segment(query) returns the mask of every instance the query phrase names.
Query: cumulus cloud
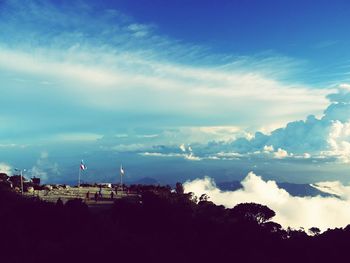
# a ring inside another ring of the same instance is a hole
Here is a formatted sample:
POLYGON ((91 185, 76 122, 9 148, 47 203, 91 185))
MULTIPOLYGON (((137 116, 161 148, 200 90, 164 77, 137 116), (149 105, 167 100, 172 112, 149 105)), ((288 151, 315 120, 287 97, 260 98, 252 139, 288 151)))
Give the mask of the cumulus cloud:
POLYGON ((350 90, 347 85, 341 85, 336 92, 329 95, 331 103, 324 111, 323 117, 318 118, 313 115, 309 116, 304 120, 289 122, 285 127, 276 129, 269 134, 257 132, 250 138, 239 138, 228 144, 224 143, 213 146, 217 148, 221 147, 231 152, 236 152, 243 155, 262 154, 266 157, 271 157, 279 159, 288 158, 299 158, 307 159, 311 157, 326 158, 336 158, 342 162, 350 162, 350 99, 346 99, 350 94, 350 90))
POLYGON ((312 184, 310 185, 317 189, 325 193, 326 193, 337 196, 342 199, 347 201, 350 200, 350 186, 346 186, 341 183, 338 181, 327 181, 323 182, 320 182, 312 184))
POLYGON ((0 173, 5 173, 10 176, 12 175, 12 168, 9 164, 5 163, 0 163, 0 173))
POLYGON ((330 94, 327 96, 328 98, 331 102, 340 103, 349 103, 350 101, 350 85, 345 83, 338 85, 338 91, 339 92, 330 94))
POLYGON ((49 156, 48 152, 44 151, 40 153, 40 156, 36 162, 36 163, 29 171, 33 177, 37 177, 41 179, 42 182, 46 182, 51 178, 49 177, 54 177, 60 174, 59 166, 56 162, 52 162, 49 160, 49 156))
POLYGON ((267 146, 266 144, 263 148, 264 152, 273 152, 274 151, 274 147, 271 145, 267 146))
POLYGON ((336 156, 342 161, 346 163, 350 162, 350 122, 343 123, 337 120, 332 123, 329 135, 327 141, 330 147, 330 151, 325 151, 325 154, 336 156))
POLYGON ((197 156, 195 156, 194 152, 193 154, 193 150, 191 146, 189 145, 188 144, 187 149, 185 144, 181 144, 179 147, 182 152, 184 153, 179 156, 183 156, 185 159, 193 161, 197 161, 201 160, 201 158, 197 156))
POLYGON ((288 157, 288 153, 287 151, 280 148, 277 148, 279 149, 275 152, 274 153, 274 157, 278 159, 282 159, 288 157))
POLYGON ((313 197, 298 197, 292 196, 286 191, 278 187, 275 181, 266 181, 252 172, 250 172, 242 182, 242 189, 234 191, 222 191, 216 187, 214 180, 208 177, 202 179, 198 179, 184 183, 184 188, 186 192, 192 192, 197 196, 206 193, 210 198, 210 200, 219 205, 223 205, 229 209, 240 203, 247 202, 253 202, 266 205, 275 211, 276 215, 273 220, 279 223, 286 228, 289 226, 297 229, 301 227, 308 229, 311 227, 318 227, 322 230, 326 230, 327 228, 344 227, 350 222, 350 187, 342 185, 340 182, 326 182, 314 184, 319 190, 338 195, 338 197, 323 197, 319 196, 313 197))

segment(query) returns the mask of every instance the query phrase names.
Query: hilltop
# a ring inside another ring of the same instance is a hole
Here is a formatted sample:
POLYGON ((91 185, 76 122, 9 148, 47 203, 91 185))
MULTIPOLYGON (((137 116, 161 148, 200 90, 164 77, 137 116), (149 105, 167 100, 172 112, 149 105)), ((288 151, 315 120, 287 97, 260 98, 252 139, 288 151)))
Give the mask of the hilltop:
POLYGON ((340 258, 346 254, 347 243, 350 239, 350 228, 329 230, 321 234, 317 227, 309 230, 299 229, 284 229, 277 223, 272 221, 275 213, 266 206, 252 203, 241 204, 228 209, 208 201, 208 196, 195 197, 190 193, 185 195, 181 184, 177 184, 175 188, 147 185, 133 186, 138 195, 124 196, 113 201, 112 205, 102 210, 92 210, 84 200, 78 198, 69 200, 64 204, 44 201, 37 197, 23 197, 14 191, 2 187, 0 193, 0 208, 3 214, 0 218, 1 234, 3 243, 0 257, 8 262, 61 262, 66 261, 91 262, 101 261, 154 262, 220 262, 228 260, 239 262, 320 262, 340 258))

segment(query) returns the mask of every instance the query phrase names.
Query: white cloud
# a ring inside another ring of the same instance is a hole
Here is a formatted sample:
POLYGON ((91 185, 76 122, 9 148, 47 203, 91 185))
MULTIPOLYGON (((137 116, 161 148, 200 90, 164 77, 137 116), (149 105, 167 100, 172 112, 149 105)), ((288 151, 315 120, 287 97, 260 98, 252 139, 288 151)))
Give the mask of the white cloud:
POLYGON ((196 156, 192 153, 190 153, 183 156, 185 156, 185 160, 186 159, 194 161, 199 161, 202 159, 200 157, 196 156))
POLYGON ((273 145, 268 145, 270 146, 265 145, 263 148, 264 151, 267 152, 273 152, 274 150, 274 149, 273 145))
POLYGON ((186 146, 183 144, 182 143, 179 147, 182 152, 186 152, 186 146))
POLYGON ((0 173, 5 173, 10 176, 12 175, 12 168, 9 164, 5 163, 0 163, 0 173))
POLYGON ((254 139, 254 134, 250 133, 251 132, 246 132, 244 137, 243 135, 243 137, 249 141, 253 139, 254 139))
POLYGON ((344 90, 350 91, 350 84, 344 83, 343 83, 339 85, 339 88, 346 89, 344 90))
POLYGON ((313 115, 308 116, 305 121, 297 121, 289 122, 285 127, 276 129, 267 134, 260 132, 256 132, 254 136, 248 139, 243 137, 234 140, 231 144, 223 143, 216 148, 221 147, 229 152, 234 151, 242 154, 248 156, 253 154, 258 155, 263 155, 266 157, 273 157, 279 159, 285 158, 308 159, 312 156, 314 157, 335 158, 340 161, 345 163, 350 162, 350 92, 342 85, 337 92, 333 93, 328 96, 332 103, 325 109, 322 117, 318 118, 313 115))
MULTIPOLYGON (((337 160, 345 163, 350 162, 350 102, 340 102, 345 100, 343 98, 336 102, 337 95, 341 94, 346 97, 348 93, 344 93, 344 88, 340 88, 341 91, 328 95, 333 98, 331 103, 324 112, 324 114, 320 119, 312 115, 307 117, 305 121, 296 121, 288 123, 285 127, 274 130, 269 134, 264 134, 260 132, 256 132, 253 136, 245 136, 249 134, 236 127, 187 127, 165 131, 161 132, 157 142, 160 146, 165 140, 169 146, 181 141, 179 148, 186 159, 214 159, 233 160, 241 158, 247 158, 252 159, 256 158, 295 159, 312 159, 312 161, 323 158, 325 162, 337 160), (208 143, 208 138, 216 138, 208 143), (233 138, 230 140, 226 140, 220 141, 224 138, 233 138), (207 136, 207 134, 215 134, 214 137, 207 136), (192 153, 194 148, 196 154, 192 153), (185 137, 185 143, 182 143, 185 137), (192 143, 197 141, 200 143, 192 143)), ((157 152, 165 154, 178 153, 175 148, 164 147, 162 148, 157 148, 157 152)), ((152 148, 150 144, 148 149, 152 148)))
MULTIPOLYGON (((167 105, 168 111, 177 112, 186 112, 194 115, 211 114, 215 113, 222 114, 229 112, 236 115, 236 110, 245 111, 247 115, 254 115, 255 121, 259 122, 251 108, 258 108, 259 113, 264 110, 264 120, 284 122, 290 118, 289 116, 301 117, 308 112, 318 112, 326 103, 325 96, 331 91, 325 90, 311 90, 307 87, 284 85, 257 73, 240 73, 220 71, 216 69, 197 68, 184 65, 171 66, 142 58, 133 59, 126 61, 123 54, 119 55, 104 53, 98 49, 94 51, 76 51, 67 58, 61 58, 64 51, 56 50, 43 50, 39 53, 32 50, 28 53, 24 51, 1 48, 0 53, 0 68, 44 78, 59 85, 49 87, 51 92, 58 89, 60 93, 80 98, 79 103, 100 108, 119 110, 122 106, 126 107, 137 104, 148 111, 152 109, 157 111, 163 109, 167 105), (152 96, 148 95, 151 90, 160 94, 159 96, 152 96), (137 90, 139 95, 130 96, 129 93, 137 90), (272 108, 280 108, 277 115, 272 108), (95 57, 101 57, 100 61, 96 63, 95 57), (144 101, 139 100, 140 96, 148 99, 144 101), (163 100, 157 100, 160 96, 163 100), (243 108, 242 99, 245 105, 243 108)), ((220 132, 220 128, 215 130, 211 128, 213 132, 220 132)))
POLYGON ((167 153, 151 152, 145 152, 141 153, 138 153, 143 156, 147 156, 164 157, 182 157, 186 156, 184 154, 174 153, 167 153))
MULTIPOLYGON (((198 196, 204 193, 208 194, 210 200, 219 205, 223 205, 229 208, 231 208, 240 203, 247 202, 254 202, 266 205, 276 212, 276 216, 272 220, 279 223, 285 228, 289 226, 293 228, 297 228, 302 227, 306 229, 315 226, 323 230, 328 228, 345 227, 350 221, 350 209, 349 211, 350 202, 349 198, 350 194, 350 187, 341 185, 339 182, 335 183, 336 189, 341 188, 337 192, 341 198, 315 196, 317 197, 296 197, 292 196, 286 191, 278 187, 274 181, 265 181, 260 177, 251 172, 247 176, 241 183, 243 188, 235 191, 222 191, 217 188, 214 181, 208 177, 186 182, 184 186, 186 192, 192 192, 198 196)), ((329 188, 335 186, 328 183, 325 183, 329 188)))
POLYGON ((330 195, 335 195, 344 200, 350 201, 350 188, 349 186, 345 186, 341 183, 337 181, 332 181, 330 182, 322 182, 311 184, 313 187, 325 193, 332 194, 330 195))
POLYGON ((304 159, 308 159, 312 157, 311 156, 309 153, 304 153, 303 156, 304 159))
POLYGON ((29 171, 31 174, 31 176, 40 178, 42 182, 46 182, 51 178, 49 177, 54 177, 58 175, 60 175, 60 170, 58 164, 55 162, 51 162, 49 159, 49 153, 45 151, 44 151, 40 153, 40 156, 36 162, 36 163, 29 171))
POLYGON ((279 149, 275 152, 274 153, 274 158, 278 159, 282 159, 288 157, 288 153, 287 151, 280 148, 277 148, 279 149))
POLYGON ((328 139, 328 142, 330 146, 330 151, 324 153, 326 154, 336 156, 342 161, 346 163, 350 163, 350 122, 344 123, 339 122, 341 121, 336 121, 332 123, 328 139))

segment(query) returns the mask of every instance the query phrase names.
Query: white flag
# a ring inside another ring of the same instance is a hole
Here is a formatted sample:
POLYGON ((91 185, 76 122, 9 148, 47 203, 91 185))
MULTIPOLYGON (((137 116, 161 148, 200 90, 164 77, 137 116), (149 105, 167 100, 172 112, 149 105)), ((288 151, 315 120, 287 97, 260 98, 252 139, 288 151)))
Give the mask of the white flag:
POLYGON ((120 168, 120 172, 121 176, 124 176, 124 170, 121 164, 120 168))
POLYGON ((87 169, 87 166, 85 165, 83 160, 81 160, 80 169, 81 170, 83 171, 87 169))

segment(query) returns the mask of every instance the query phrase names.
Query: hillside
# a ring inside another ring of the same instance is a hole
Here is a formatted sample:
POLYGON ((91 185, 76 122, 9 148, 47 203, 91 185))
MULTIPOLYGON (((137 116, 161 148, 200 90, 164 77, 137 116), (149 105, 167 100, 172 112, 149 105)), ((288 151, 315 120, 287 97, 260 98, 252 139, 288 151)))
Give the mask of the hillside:
POLYGON ((61 262, 65 261, 90 262, 118 261, 137 262, 222 262, 226 261, 237 262, 321 262, 339 259, 347 254, 347 245, 350 239, 350 228, 330 230, 320 234, 318 229, 305 230, 282 229, 280 225, 272 221, 275 213, 266 206, 252 203, 241 204, 228 210, 209 201, 205 195, 198 197, 183 193, 181 184, 178 184, 174 193, 168 187, 150 186, 135 186, 134 190, 138 192, 139 196, 126 197, 116 200, 113 205, 106 209, 93 212, 81 199, 68 200, 66 204, 45 202, 35 198, 24 198, 14 192, 2 189, 0 193, 0 210, 2 214, 0 218, 1 234, 3 244, 0 256, 3 262, 61 262))

